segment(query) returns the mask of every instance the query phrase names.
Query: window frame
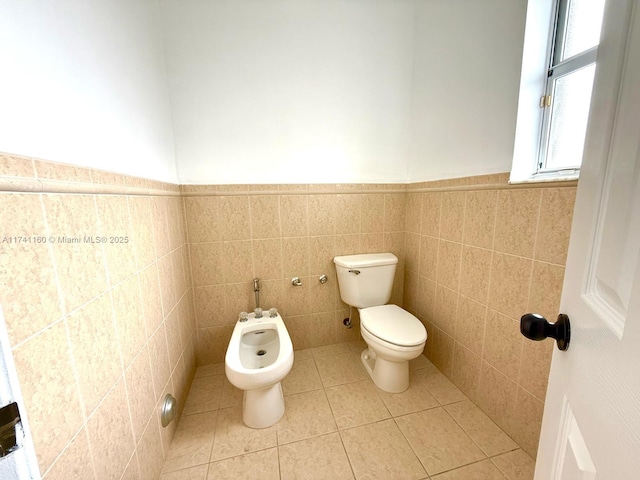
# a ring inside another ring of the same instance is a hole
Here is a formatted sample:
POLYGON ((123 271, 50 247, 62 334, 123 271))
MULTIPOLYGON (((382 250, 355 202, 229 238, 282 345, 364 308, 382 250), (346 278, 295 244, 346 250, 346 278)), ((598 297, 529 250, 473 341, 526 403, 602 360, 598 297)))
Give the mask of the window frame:
POLYGON ((580 165, 557 168, 547 168, 546 163, 548 156, 548 152, 553 114, 553 105, 556 80, 596 63, 598 45, 563 60, 562 56, 566 41, 565 32, 567 24, 569 6, 571 0, 554 0, 553 25, 550 34, 546 78, 543 95, 540 100, 539 106, 543 110, 542 114, 539 145, 537 155, 536 171, 534 175, 551 175, 565 172, 579 174, 580 165))
POLYGON ((558 34, 562 35, 564 29, 558 30, 559 10, 564 4, 566 13, 567 0, 528 0, 518 103, 513 157, 510 183, 521 183, 572 180, 579 179, 579 168, 540 169, 541 155, 548 145, 551 112, 551 108, 541 108, 541 100, 546 97, 553 88, 553 80, 591 64, 597 54, 597 46, 554 65, 553 60, 560 54, 555 42, 558 34), (549 80, 548 73, 553 64, 553 77, 549 80))

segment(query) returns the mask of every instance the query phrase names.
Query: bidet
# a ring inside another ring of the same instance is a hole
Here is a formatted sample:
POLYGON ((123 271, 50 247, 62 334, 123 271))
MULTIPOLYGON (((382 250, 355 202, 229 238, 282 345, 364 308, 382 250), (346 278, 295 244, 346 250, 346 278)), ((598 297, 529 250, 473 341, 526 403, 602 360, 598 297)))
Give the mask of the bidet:
POLYGON ((294 357, 292 343, 284 322, 276 309, 269 309, 269 316, 253 313, 247 314, 243 312, 235 326, 225 355, 225 372, 229 381, 238 388, 244 390, 243 409, 243 421, 250 428, 266 428, 276 423, 284 413, 284 399, 280 382, 291 370, 294 357))

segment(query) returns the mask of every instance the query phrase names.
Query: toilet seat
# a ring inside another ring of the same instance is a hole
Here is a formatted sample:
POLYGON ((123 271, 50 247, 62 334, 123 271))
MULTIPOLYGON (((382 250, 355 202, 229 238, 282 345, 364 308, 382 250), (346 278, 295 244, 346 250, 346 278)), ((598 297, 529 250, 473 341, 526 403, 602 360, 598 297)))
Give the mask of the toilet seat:
POLYGON ((410 347, 422 345, 426 342, 427 334, 425 327, 417 318, 397 305, 383 305, 381 306, 370 307, 359 310, 361 328, 364 328, 369 333, 380 340, 401 347, 410 347))

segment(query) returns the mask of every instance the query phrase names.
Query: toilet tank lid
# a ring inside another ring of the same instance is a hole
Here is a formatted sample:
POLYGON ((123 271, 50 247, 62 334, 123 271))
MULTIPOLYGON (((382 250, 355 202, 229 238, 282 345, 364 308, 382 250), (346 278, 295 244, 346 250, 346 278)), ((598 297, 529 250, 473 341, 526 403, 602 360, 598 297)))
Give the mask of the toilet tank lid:
POLYGON ((363 268, 396 264, 398 263, 398 259, 393 253, 378 253, 376 254, 362 254, 343 256, 338 256, 334 257, 334 263, 337 265, 348 268, 363 268))

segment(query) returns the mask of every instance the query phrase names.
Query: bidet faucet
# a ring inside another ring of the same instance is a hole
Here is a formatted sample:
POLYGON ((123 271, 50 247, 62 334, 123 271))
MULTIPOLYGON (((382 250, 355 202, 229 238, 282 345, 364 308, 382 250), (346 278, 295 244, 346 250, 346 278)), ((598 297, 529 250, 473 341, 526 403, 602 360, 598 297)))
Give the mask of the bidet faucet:
POLYGON ((260 307, 259 298, 260 284, 259 286, 259 278, 254 278, 253 280, 254 286, 255 300, 256 304, 256 308, 258 308, 260 307))

